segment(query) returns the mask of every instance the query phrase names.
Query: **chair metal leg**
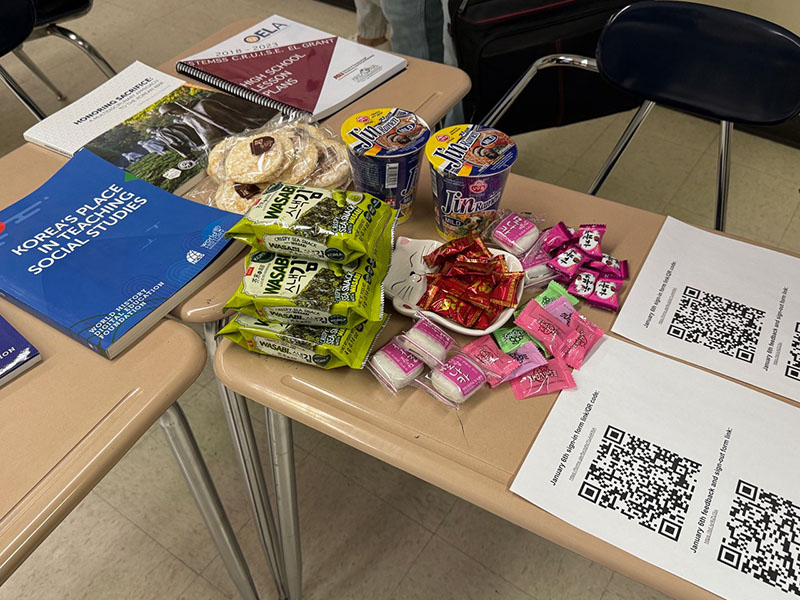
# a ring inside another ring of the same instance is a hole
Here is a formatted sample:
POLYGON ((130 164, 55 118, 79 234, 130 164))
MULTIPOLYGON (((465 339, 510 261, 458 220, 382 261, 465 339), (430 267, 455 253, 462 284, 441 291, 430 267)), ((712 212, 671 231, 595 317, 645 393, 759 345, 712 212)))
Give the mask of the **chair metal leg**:
POLYGON ((641 125, 655 104, 654 102, 648 100, 643 103, 634 115, 619 140, 592 183, 587 193, 591 195, 595 195, 604 182, 641 125))
POLYGON ((92 59, 92 60, 109 79, 117 74, 105 59, 89 42, 74 32, 56 24, 52 24, 47 27, 45 31, 48 35, 52 35, 67 40, 79 48, 92 59))
POLYGON ((13 50, 13 52, 18 59, 56 95, 57 100, 62 101, 66 99, 65 95, 64 95, 23 50, 22 45, 13 50))
POLYGON ((275 486, 279 528, 290 600, 302 600, 302 565, 296 483, 294 463, 293 438, 291 420, 284 415, 266 407, 271 460, 275 486))
POLYGON ((718 159, 718 173, 717 200, 715 222, 715 229, 719 231, 724 231, 725 227, 729 184, 729 172, 730 168, 729 159, 729 151, 732 123, 728 121, 721 121, 721 126, 718 159))
POLYGON ((258 595, 250 573, 239 545, 207 469, 188 423, 178 404, 173 404, 160 419, 159 421, 186 481, 210 532, 222 559, 241 596, 246 600, 258 600, 258 595))
POLYGON ((43 120, 46 116, 44 112, 38 106, 27 94, 3 67, 0 65, 0 77, 6 85, 11 91, 28 109, 38 120, 43 120))
POLYGON ((492 128, 496 124, 527 86, 538 71, 546 68, 558 66, 573 67, 594 72, 598 72, 596 60, 592 58, 567 54, 555 54, 542 57, 534 62, 531 66, 498 102, 479 123, 492 128))
MULTIPOLYGON (((247 403, 245 398, 233 392, 217 380, 218 391, 226 417, 241 471, 244 477, 252 513, 261 545, 281 600, 287 598, 286 582, 280 550, 278 532, 269 498, 247 403)), ((207 349, 212 360, 217 346, 216 333, 224 325, 224 321, 204 323, 204 332, 207 349)))

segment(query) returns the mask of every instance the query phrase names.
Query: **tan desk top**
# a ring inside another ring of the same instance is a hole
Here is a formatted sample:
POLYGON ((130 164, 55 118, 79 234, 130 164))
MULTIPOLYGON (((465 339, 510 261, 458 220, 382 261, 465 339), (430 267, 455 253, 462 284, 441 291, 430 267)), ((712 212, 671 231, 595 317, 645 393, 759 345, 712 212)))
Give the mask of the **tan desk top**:
MULTIPOLYGON (((0 389, 0 584, 4 581, 198 376, 204 366, 206 353, 202 341, 191 329, 173 321, 163 320, 140 341, 112 362, 107 360, 2 299, 0 313, 41 351, 42 361, 0 389)), ((0 209, 33 191, 65 162, 64 158, 28 143, 0 159, 3 187, 0 191, 0 209)))
MULTIPOLYGON (((399 106, 417 113, 432 127, 469 91, 470 81, 466 73, 456 68, 407 56, 408 67, 390 80, 355 101, 324 121, 324 125, 337 135, 341 125, 348 116, 359 111, 377 107, 399 106)), ((220 320, 223 315, 223 307, 241 281, 243 270, 242 261, 237 261, 211 281, 205 288, 177 307, 171 314, 183 321, 200 323, 220 320)), ((255 19, 237 22, 225 28, 213 36, 194 46, 178 57, 164 64, 159 68, 174 74, 174 64, 181 58, 200 51, 237 33, 259 20, 255 19)))
MULTIPOLYGON (((530 531, 674 597, 708 600, 716 596, 567 524, 510 492, 508 488, 554 402, 556 394, 517 402, 509 386, 479 392, 456 413, 419 391, 404 390, 395 398, 378 385, 368 372, 339 369, 335 373, 278 359, 254 355, 224 339, 216 355, 215 368, 220 380, 231 389, 467 500, 530 531)), ((628 260, 633 278, 637 275, 665 217, 539 182, 511 175, 501 204, 506 207, 531 210, 546 217, 548 225, 560 220, 573 224, 597 222, 609 225, 602 246, 613 255, 628 260)), ((412 219, 397 228, 401 236, 436 238, 433 227, 429 178, 422 177, 412 219)), ((615 315, 583 305, 580 311, 608 331, 615 315)), ((410 323, 404 317, 393 317, 378 343, 377 348, 410 323)))

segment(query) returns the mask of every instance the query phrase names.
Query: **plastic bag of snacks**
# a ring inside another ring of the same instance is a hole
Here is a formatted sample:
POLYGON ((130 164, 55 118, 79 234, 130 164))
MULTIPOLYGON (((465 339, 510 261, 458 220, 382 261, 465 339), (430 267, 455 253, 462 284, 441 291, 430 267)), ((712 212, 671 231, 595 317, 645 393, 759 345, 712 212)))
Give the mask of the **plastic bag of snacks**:
POLYGON ((500 248, 518 257, 522 257, 534 246, 540 235, 540 231, 536 223, 540 219, 529 213, 519 213, 500 208, 493 219, 486 225, 481 234, 483 239, 489 244, 500 248))
POLYGON ((280 183, 276 183, 265 189, 257 198, 257 203, 249 209, 242 219, 227 232, 226 236, 241 240, 256 249, 346 264, 365 255, 372 255, 380 237, 392 238, 395 219, 397 212, 377 198, 365 193, 326 189, 280 183), (383 235, 388 226, 389 232, 383 235))
POLYGON ((245 274, 235 294, 227 303, 225 308, 240 311, 263 320, 322 326, 351 327, 365 320, 376 321, 383 317, 383 281, 389 266, 391 247, 391 237, 385 236, 378 245, 375 258, 364 256, 357 263, 344 266, 333 263, 286 256, 254 249, 245 260, 245 274))
POLYGON ((317 327, 304 325, 268 322, 263 322, 249 315, 239 314, 217 334, 229 338, 235 343, 253 352, 275 356, 327 369, 345 366, 356 369, 363 367, 373 343, 388 319, 388 315, 379 321, 361 323, 351 328, 317 327))
POLYGON ((262 128, 222 139, 209 151, 207 173, 219 186, 209 203, 221 209, 243 214, 256 200, 261 190, 273 183, 305 184, 313 187, 346 188, 350 181, 350 169, 345 146, 327 129, 300 119, 278 115, 262 128))

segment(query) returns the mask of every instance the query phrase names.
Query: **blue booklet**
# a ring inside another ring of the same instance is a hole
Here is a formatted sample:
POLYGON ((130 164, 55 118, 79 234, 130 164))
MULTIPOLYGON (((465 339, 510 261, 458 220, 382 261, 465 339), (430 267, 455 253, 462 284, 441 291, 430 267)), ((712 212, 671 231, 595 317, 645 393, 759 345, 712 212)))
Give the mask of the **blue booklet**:
POLYGON ((241 216, 175 196, 133 176, 85 150, 81 150, 45 184, 31 194, 0 212, 0 295, 106 357, 112 359, 223 268, 243 247, 231 244, 223 235, 241 216))
POLYGON ((3 385, 41 360, 38 350, 7 321, 0 315, 0 385, 3 385))

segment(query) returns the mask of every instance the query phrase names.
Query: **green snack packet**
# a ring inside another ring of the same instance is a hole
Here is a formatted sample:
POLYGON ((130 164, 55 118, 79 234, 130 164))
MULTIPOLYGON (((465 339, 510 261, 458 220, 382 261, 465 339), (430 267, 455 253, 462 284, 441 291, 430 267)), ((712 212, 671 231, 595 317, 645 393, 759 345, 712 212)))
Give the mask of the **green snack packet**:
POLYGON ((565 296, 574 307, 578 303, 578 299, 567 291, 562 285, 554 281, 550 281, 546 289, 534 299, 543 307, 544 307, 561 296, 565 296))
POLYGON ((502 352, 507 354, 515 351, 525 344, 530 341, 534 341, 534 338, 521 328, 515 325, 499 328, 492 333, 498 345, 502 352))
POLYGON ((266 188, 255 205, 251 207, 241 220, 228 231, 226 236, 241 240, 256 249, 293 256, 346 264, 365 255, 371 255, 386 228, 393 229, 397 211, 376 197, 365 193, 277 183, 266 188))
POLYGON ((383 316, 383 280, 388 270, 391 256, 391 235, 385 235, 378 243, 375 259, 366 255, 352 265, 342 265, 304 258, 291 257, 254 249, 245 260, 245 275, 235 294, 225 305, 225 309, 233 309, 265 321, 272 321, 319 326, 350 327, 366 320, 379 321, 383 316))
POLYGON ((249 315, 239 314, 217 334, 226 337, 246 349, 257 353, 266 354, 328 369, 344 366, 356 369, 363 368, 375 340, 390 316, 385 316, 379 321, 361 323, 352 328, 320 327, 285 323, 263 322, 249 315))

